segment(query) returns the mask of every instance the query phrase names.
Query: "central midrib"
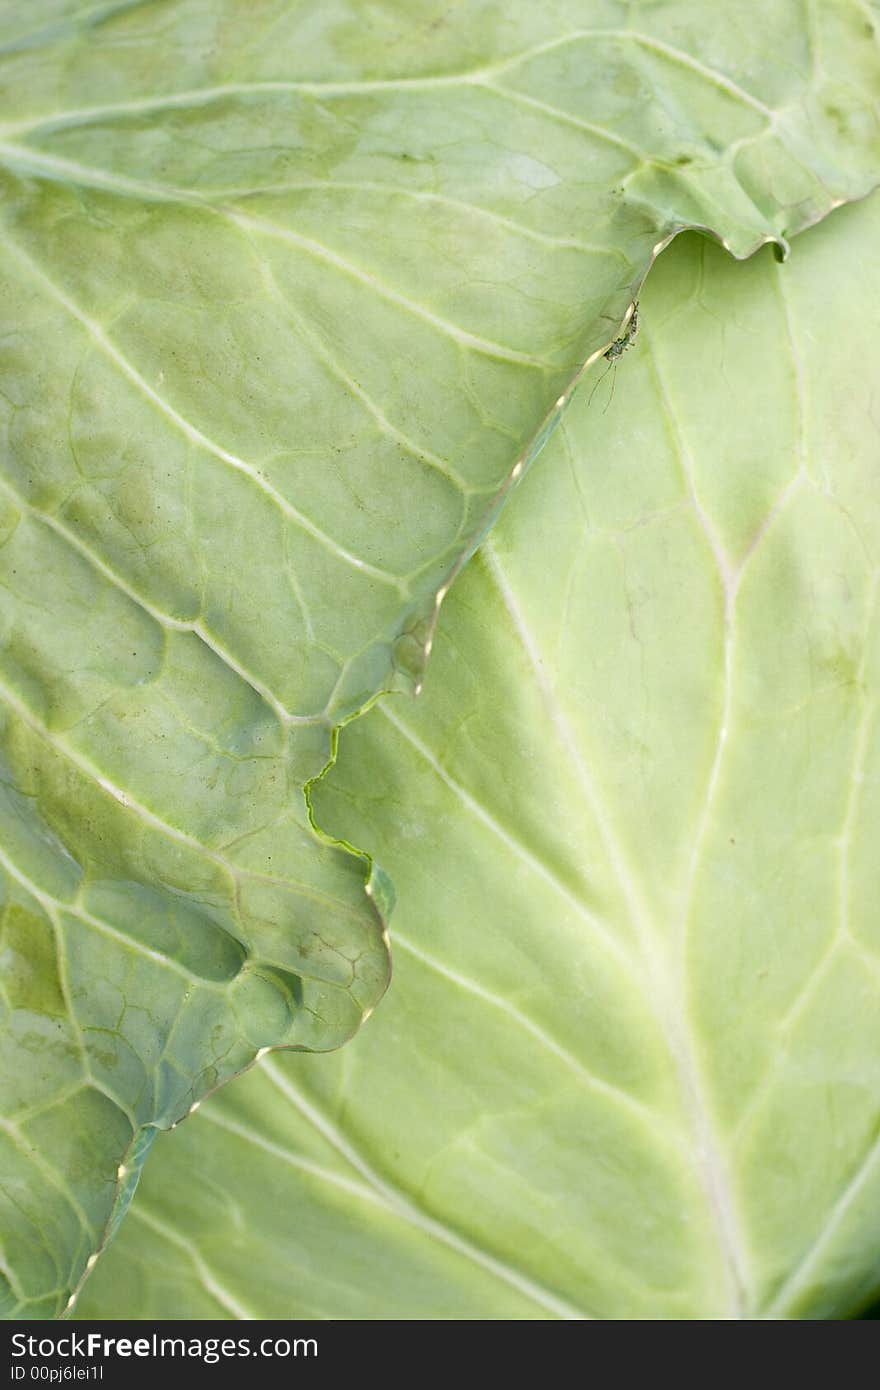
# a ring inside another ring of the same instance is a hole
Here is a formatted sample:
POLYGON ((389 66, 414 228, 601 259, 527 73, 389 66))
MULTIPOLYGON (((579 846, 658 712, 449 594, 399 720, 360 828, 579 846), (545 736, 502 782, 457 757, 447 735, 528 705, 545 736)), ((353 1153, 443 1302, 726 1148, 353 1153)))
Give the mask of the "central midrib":
POLYGON ((664 955, 657 950, 657 935, 624 863, 623 857, 564 713, 545 674, 537 646, 491 542, 486 541, 480 551, 527 657, 545 702, 553 728, 572 764, 597 825, 607 859, 620 887, 650 980, 652 1005, 674 1065, 694 1141, 694 1163, 715 1232, 725 1281, 731 1321, 746 1318, 748 1305, 746 1265, 730 1183, 705 1094, 693 1037, 688 1023, 681 970, 673 970, 664 955))

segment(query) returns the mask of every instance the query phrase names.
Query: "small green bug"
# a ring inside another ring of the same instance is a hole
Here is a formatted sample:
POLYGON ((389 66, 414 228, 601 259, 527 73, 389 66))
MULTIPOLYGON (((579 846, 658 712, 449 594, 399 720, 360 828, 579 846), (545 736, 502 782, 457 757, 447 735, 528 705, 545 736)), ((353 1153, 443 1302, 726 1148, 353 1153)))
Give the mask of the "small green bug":
MULTIPOLYGON (((601 382, 623 354, 632 344, 638 332, 639 326, 639 306, 637 300, 633 305, 632 312, 626 325, 624 333, 613 341, 603 355, 609 366, 593 387, 588 404, 592 402, 593 397, 601 382)), ((603 413, 609 408, 613 397, 616 380, 616 374, 612 383, 612 391, 603 413)))

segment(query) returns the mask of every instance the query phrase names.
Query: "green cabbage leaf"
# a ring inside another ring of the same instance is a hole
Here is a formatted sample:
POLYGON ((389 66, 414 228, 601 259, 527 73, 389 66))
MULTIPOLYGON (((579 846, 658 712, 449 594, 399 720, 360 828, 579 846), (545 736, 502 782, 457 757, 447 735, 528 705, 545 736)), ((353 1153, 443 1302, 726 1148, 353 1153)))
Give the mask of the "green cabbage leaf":
POLYGON ((389 883, 348 834, 316 831, 308 792, 334 757, 337 731, 385 691, 419 688, 442 597, 559 419, 583 370, 612 342, 657 252, 683 227, 707 228, 737 257, 803 230, 877 181, 878 52, 873 7, 857 0, 802 7, 790 0, 707 15, 695 0, 640 5, 568 0, 545 5, 346 0, 127 0, 84 6, 80 0, 0 0, 0 865, 3 898, 0 928, 0 1309, 9 1316, 55 1316, 67 1307, 127 1205, 152 1138, 271 1045, 326 1051, 353 1035, 387 986, 389 883))
POLYGON ((421 701, 387 698, 342 736, 339 762, 315 793, 320 821, 374 850, 397 883, 394 986, 368 1026, 336 1056, 275 1056, 227 1088, 174 1134, 161 1139, 122 1234, 83 1293, 82 1316, 148 1316, 362 1318, 816 1319, 850 1317, 880 1285, 880 853, 880 419, 876 386, 880 364, 880 202, 876 195, 800 239, 785 266, 764 252, 742 267, 701 238, 681 238, 658 262, 641 299, 642 331, 611 377, 577 396, 560 429, 445 603, 421 701))

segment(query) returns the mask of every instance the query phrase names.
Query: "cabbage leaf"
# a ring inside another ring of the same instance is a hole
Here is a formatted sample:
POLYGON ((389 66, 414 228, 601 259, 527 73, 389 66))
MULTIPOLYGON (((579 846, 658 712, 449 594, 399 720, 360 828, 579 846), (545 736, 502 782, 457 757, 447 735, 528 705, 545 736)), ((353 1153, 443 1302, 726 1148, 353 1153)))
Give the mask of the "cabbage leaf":
POLYGON ((813 1319, 850 1317, 880 1284, 880 852, 880 452, 876 379, 880 365, 880 202, 877 195, 812 230, 782 267, 766 251, 740 267, 704 239, 682 237, 655 266, 641 301, 642 330, 616 373, 577 397, 558 432, 445 603, 422 700, 386 699, 343 735, 339 761, 315 794, 321 822, 373 849, 397 882, 394 986, 373 1019, 339 1055, 267 1058, 159 1144, 121 1236, 83 1293, 82 1316, 153 1316, 391 1318, 813 1319))
POLYGON ((738 6, 712 15, 692 0, 642 5, 566 0, 546 5, 345 0, 126 0, 86 6, 78 0, 0 2, 0 222, 3 329, 0 353, 0 706, 3 1017, 0 1021, 0 1309, 36 1318, 64 1310, 124 1209, 153 1136, 270 1045, 331 1049, 353 1034, 386 987, 388 884, 364 857, 314 831, 307 790, 332 760, 337 730, 387 689, 418 688, 443 594, 550 433, 584 368, 614 337, 653 257, 682 226, 708 227, 737 257, 792 236, 876 181, 878 53, 872 6, 853 0, 810 6, 777 0, 746 23, 738 6))

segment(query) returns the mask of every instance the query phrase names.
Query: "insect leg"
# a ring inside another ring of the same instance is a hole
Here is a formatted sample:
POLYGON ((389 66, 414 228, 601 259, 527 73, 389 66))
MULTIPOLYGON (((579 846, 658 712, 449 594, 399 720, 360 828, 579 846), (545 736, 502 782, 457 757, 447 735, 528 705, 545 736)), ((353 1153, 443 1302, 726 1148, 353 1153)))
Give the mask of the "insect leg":
POLYGON ((588 401, 588 409, 591 404, 594 396, 598 387, 612 368, 614 362, 610 362, 606 369, 595 383, 590 394, 588 401))
MULTIPOLYGON (((610 395, 605 407, 602 413, 605 414, 609 408, 613 399, 616 383, 616 370, 614 370, 612 378, 612 387, 610 395)), ((613 362, 609 367, 609 371, 616 367, 616 363, 613 362)))

